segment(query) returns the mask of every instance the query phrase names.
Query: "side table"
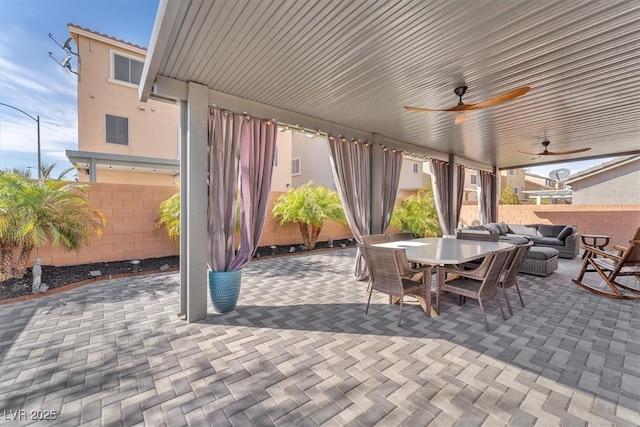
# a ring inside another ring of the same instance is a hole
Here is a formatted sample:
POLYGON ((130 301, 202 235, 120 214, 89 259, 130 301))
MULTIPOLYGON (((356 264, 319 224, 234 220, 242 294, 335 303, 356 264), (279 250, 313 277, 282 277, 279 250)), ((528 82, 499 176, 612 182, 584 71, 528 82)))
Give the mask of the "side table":
MULTIPOLYGON (((581 234, 580 236, 583 245, 595 247, 599 249, 604 251, 604 247, 608 245, 610 240, 610 236, 606 235, 588 234, 581 234), (590 242, 586 241, 590 238, 590 242)), ((583 260, 586 256, 587 252, 585 251, 582 256, 583 260)))

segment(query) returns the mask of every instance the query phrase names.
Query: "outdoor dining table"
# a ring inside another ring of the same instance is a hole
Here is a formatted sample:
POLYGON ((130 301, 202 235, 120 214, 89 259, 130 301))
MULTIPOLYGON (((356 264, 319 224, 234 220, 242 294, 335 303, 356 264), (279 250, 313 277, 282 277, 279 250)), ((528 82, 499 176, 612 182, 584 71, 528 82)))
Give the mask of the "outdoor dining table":
MULTIPOLYGON (((460 265, 470 261, 482 258, 491 252, 512 247, 512 244, 504 242, 475 241, 473 240, 457 239, 453 237, 444 237, 440 238, 419 238, 410 240, 389 242, 377 244, 373 246, 392 248, 404 248, 408 259, 411 262, 435 266, 444 265, 460 265)), ((419 303, 427 315, 437 318, 438 314, 431 304, 430 298, 426 300, 418 298, 419 303)), ((391 302, 396 302, 395 299, 391 302)))

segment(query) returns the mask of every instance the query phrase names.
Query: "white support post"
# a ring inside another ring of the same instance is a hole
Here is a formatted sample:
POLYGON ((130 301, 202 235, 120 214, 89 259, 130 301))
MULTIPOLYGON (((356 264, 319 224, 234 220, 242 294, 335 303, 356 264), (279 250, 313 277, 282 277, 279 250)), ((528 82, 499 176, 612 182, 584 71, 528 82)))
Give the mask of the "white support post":
POLYGON ((186 101, 180 101, 180 139, 179 143, 180 155, 180 195, 181 193, 180 206, 181 217, 180 226, 180 312, 178 316, 185 321, 187 312, 187 290, 188 272, 189 247, 187 243, 188 227, 187 228, 188 220, 187 209, 189 200, 188 185, 187 179, 188 175, 188 154, 187 150, 188 146, 187 142, 188 134, 188 107, 186 101))
POLYGON ((187 273, 187 300, 186 315, 189 323, 205 319, 207 315, 207 205, 208 201, 207 180, 208 103, 208 88, 200 84, 189 82, 187 100, 188 131, 187 140, 186 157, 181 160, 186 163, 186 178, 188 198, 187 211, 187 238, 186 242, 188 246, 187 273))

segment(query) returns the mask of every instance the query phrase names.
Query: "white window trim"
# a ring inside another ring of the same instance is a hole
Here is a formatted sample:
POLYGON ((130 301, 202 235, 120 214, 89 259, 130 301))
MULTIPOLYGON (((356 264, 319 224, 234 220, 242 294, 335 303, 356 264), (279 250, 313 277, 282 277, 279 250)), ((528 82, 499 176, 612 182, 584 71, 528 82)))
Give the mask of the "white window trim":
POLYGON ((297 158, 292 158, 291 163, 292 161, 292 176, 300 176, 301 174, 301 158, 299 157, 295 157, 297 158), (298 165, 298 172, 296 173, 293 172, 293 162, 296 161, 297 159, 298 165))
POLYGON ((115 70, 114 69, 114 55, 118 55, 124 57, 135 60, 144 64, 144 60, 139 57, 125 53, 121 51, 110 49, 109 52, 109 78, 106 80, 110 83, 118 84, 124 86, 138 89, 139 85, 131 83, 116 79, 114 77, 115 70))

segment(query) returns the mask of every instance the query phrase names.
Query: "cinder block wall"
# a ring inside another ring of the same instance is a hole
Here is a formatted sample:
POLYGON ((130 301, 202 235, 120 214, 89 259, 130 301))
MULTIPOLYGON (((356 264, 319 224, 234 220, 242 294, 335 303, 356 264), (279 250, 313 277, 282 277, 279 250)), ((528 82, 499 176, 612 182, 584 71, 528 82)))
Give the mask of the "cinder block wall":
MULTIPOLYGON (((579 233, 586 234, 601 234, 611 236, 610 246, 615 244, 626 246, 635 231, 640 225, 640 205, 613 204, 609 205, 596 204, 592 205, 572 205, 559 204, 555 205, 498 205, 498 220, 510 224, 536 224, 577 225, 579 233)), ((462 208, 460 221, 467 225, 478 219, 478 205, 464 205, 462 208)))
MULTIPOLYGON (((39 257, 43 265, 53 265, 58 266, 84 264, 98 262, 140 259, 179 255, 179 247, 170 242, 164 229, 156 229, 155 224, 158 218, 159 204, 180 190, 174 186, 92 183, 89 187, 88 198, 92 205, 104 213, 107 223, 101 236, 93 236, 90 243, 81 247, 79 251, 69 251, 60 247, 45 246, 34 248, 28 265, 33 265, 35 258, 39 257)), ((272 206, 282 192, 273 192, 269 198, 266 220, 259 246, 298 244, 303 243, 299 229, 296 225, 281 227, 271 217, 272 206)), ((330 222, 326 222, 318 240, 353 238, 352 234, 347 225, 343 226, 330 222)))
MULTIPOLYGON (((179 247, 170 242, 164 229, 155 229, 159 205, 178 191, 177 187, 170 186, 94 183, 90 185, 88 196, 92 205, 104 213, 108 222, 102 235, 93 237, 89 245, 85 245, 77 252, 49 246, 40 247, 33 250, 29 265, 33 265, 35 257, 41 258, 42 264, 59 266, 179 255, 179 247)), ((515 224, 541 223, 548 224, 576 224, 581 233, 611 235, 611 244, 627 245, 632 234, 640 224, 640 205, 500 205, 498 209, 498 220, 515 224)), ((266 218, 259 246, 298 244, 303 242, 297 225, 280 226, 271 216, 272 205, 283 192, 272 192, 269 198, 266 218)), ((349 226, 326 222, 318 240, 353 238, 349 226)), ((460 220, 467 225, 478 219, 477 205, 463 205, 460 220)))
POLYGON ((101 236, 94 235, 89 244, 84 246, 77 252, 58 247, 45 246, 34 249, 29 265, 33 265, 33 260, 38 256, 43 264, 60 266, 98 262, 153 258, 179 254, 179 247, 170 242, 164 229, 156 229, 155 224, 158 218, 158 208, 161 202, 169 198, 179 190, 174 186, 91 183, 89 186, 88 197, 91 204, 105 215, 107 223, 101 236))

